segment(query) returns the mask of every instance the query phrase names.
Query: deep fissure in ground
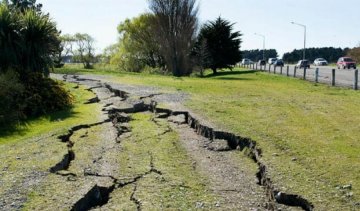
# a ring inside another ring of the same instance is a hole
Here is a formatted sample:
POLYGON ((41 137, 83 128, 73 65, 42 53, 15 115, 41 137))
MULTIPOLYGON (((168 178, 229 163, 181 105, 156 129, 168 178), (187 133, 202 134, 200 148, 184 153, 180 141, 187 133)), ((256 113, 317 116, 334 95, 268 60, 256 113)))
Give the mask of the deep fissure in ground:
MULTIPOLYGON (((105 104, 103 111, 107 111, 109 119, 102 122, 86 125, 81 125, 73 127, 67 134, 59 137, 62 142, 67 143, 68 149, 68 154, 64 155, 64 159, 50 169, 50 172, 55 173, 62 170, 67 170, 70 164, 75 158, 75 154, 72 149, 73 144, 70 139, 74 132, 83 129, 88 128, 109 122, 112 122, 118 133, 116 141, 120 144, 122 135, 130 132, 130 129, 121 124, 132 120, 129 114, 150 111, 157 115, 152 120, 157 124, 156 119, 168 119, 169 117, 182 115, 184 118, 184 122, 177 122, 180 124, 186 124, 198 134, 210 140, 210 143, 216 140, 227 141, 228 148, 222 151, 237 150, 242 151, 247 148, 248 155, 258 166, 259 170, 256 176, 258 179, 258 184, 265 187, 268 202, 266 209, 275 210, 275 203, 283 204, 289 206, 293 206, 300 207, 305 210, 314 210, 313 204, 304 198, 298 195, 285 193, 278 190, 274 187, 267 170, 267 166, 261 161, 262 152, 257 143, 249 138, 242 137, 225 131, 218 131, 201 123, 201 122, 186 111, 175 111, 168 109, 157 107, 157 102, 152 100, 150 104, 144 103, 143 99, 152 99, 153 97, 162 94, 152 94, 140 98, 140 102, 133 104, 133 108, 118 109, 114 108, 110 109, 105 109, 112 104, 105 104)), ((81 199, 73 205, 73 210, 88 210, 92 208, 104 206, 108 201, 111 192, 118 188, 124 187, 128 185, 134 185, 134 190, 129 200, 135 203, 138 210, 141 210, 141 202, 135 196, 138 180, 149 174, 154 173, 161 175, 162 173, 155 168, 152 159, 152 155, 150 155, 149 171, 135 177, 126 182, 119 182, 119 180, 109 175, 106 176, 113 179, 113 185, 109 187, 101 187, 95 186, 81 199)), ((121 97, 122 101, 126 101, 130 94, 121 90, 115 89, 110 85, 97 80, 80 78, 79 76, 72 76, 76 83, 80 84, 85 81, 90 81, 99 83, 100 85, 88 88, 88 91, 94 92, 93 90, 97 88, 107 88, 113 95, 113 97, 121 97)), ((97 96, 86 103, 98 103, 101 101, 97 96)), ((95 174, 86 176, 94 176, 103 177, 105 176, 95 174)), ((67 81, 68 77, 66 74, 63 79, 67 81)), ((170 127, 164 133, 171 131, 170 127)), ((209 151, 213 149, 208 147, 209 151)))

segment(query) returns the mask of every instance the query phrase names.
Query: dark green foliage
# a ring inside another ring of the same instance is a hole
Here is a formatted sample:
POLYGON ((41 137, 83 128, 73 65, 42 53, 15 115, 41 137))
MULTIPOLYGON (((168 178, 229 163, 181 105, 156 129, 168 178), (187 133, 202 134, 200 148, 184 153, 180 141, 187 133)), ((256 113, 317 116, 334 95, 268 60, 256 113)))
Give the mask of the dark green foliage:
POLYGON ((21 80, 26 80, 27 74, 34 72, 39 72, 45 75, 49 74, 49 68, 53 66, 51 55, 57 52, 60 44, 59 35, 55 23, 50 20, 49 16, 37 12, 31 9, 27 10, 22 13, 17 10, 13 10, 4 4, 0 4, 0 71, 3 72, 10 68, 16 70, 19 74, 21 80))
MULTIPOLYGON (((333 63, 337 62, 338 58, 346 55, 349 49, 345 48, 345 49, 329 47, 325 47, 323 48, 307 48, 306 51, 306 59, 310 60, 311 62, 315 60, 317 58, 322 58, 326 59, 329 63, 333 63)), ((291 63, 295 63, 303 58, 303 49, 299 49, 299 50, 296 49, 292 51, 292 52, 284 54, 283 59, 286 62, 291 63)))
POLYGON ((43 78, 41 74, 37 73, 32 73, 34 74, 29 75, 27 83, 25 86, 25 91, 23 96, 24 104, 25 102, 24 114, 28 116, 36 116, 59 110, 71 105, 72 101, 71 95, 64 89, 60 83, 56 82, 51 79, 47 78, 43 78))
POLYGON ((230 22, 219 17, 215 21, 211 21, 205 24, 201 29, 195 49, 195 55, 199 55, 199 52, 196 52, 197 49, 202 49, 198 47, 204 42, 206 43, 206 48, 208 52, 208 56, 204 58, 203 64, 207 64, 206 68, 211 68, 215 74, 219 68, 230 68, 241 60, 242 56, 240 50, 241 39, 239 38, 242 36, 240 32, 233 32, 233 26, 230 22))
POLYGON ((72 102, 72 97, 69 92, 64 89, 61 84, 45 77, 45 80, 40 73, 33 73, 29 75, 27 83, 25 85, 21 83, 16 72, 12 71, 7 71, 7 72, 0 74, 0 126, 6 124, 12 124, 29 117, 33 117, 62 109, 71 106, 72 102))
MULTIPOLYGON (((263 50, 255 49, 257 50, 246 50, 242 51, 242 54, 243 58, 247 58, 253 60, 251 61, 255 61, 262 60, 263 58, 263 50)), ((266 49, 265 52, 265 60, 267 60, 269 58, 277 58, 278 56, 278 54, 276 50, 274 49, 266 49)))
POLYGON ((22 99, 24 92, 24 87, 19 81, 17 73, 13 71, 8 71, 4 73, 0 73, 0 125, 10 122, 15 122, 21 119, 24 115, 22 111, 24 110, 24 103, 22 99))
POLYGON ((21 54, 21 68, 27 70, 31 72, 39 72, 48 75, 49 71, 49 67, 52 66, 52 62, 51 55, 57 52, 60 44, 59 36, 59 32, 57 31, 55 23, 50 20, 48 15, 38 15, 34 10, 30 10, 25 12, 22 18, 23 27, 26 29, 22 31, 23 42, 22 43, 23 48, 21 54))
MULTIPOLYGON (((4 124, 13 123, 26 118, 43 114, 61 109, 71 104, 72 99, 69 93, 62 88, 60 84, 46 77, 49 72, 49 68, 53 66, 52 58, 59 48, 59 32, 57 31, 55 23, 51 21, 48 15, 45 15, 31 6, 28 6, 24 9, 13 7, 4 2, 0 4, 0 107, 0 124, 4 124)), ((27 5, 25 1, 16 1, 22 5, 27 5)), ((29 1, 35 5, 35 1, 29 1)))
POLYGON ((0 4, 0 72, 4 72, 11 66, 13 66, 18 63, 20 57, 19 52, 15 49, 21 49, 21 35, 17 32, 19 32, 21 28, 19 19, 17 13, 12 13, 8 6, 0 4))

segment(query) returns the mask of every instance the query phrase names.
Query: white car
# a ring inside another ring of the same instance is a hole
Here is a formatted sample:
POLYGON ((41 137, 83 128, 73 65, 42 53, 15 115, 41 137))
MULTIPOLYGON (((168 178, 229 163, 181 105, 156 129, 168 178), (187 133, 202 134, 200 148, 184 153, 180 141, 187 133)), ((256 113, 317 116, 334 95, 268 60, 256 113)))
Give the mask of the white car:
POLYGON ((272 65, 273 64, 277 61, 277 58, 269 58, 268 60, 268 64, 272 65))
POLYGON ((252 60, 248 59, 243 59, 241 63, 243 65, 249 65, 254 63, 252 60))
POLYGON ((328 63, 325 59, 321 58, 318 58, 314 60, 314 65, 317 66, 324 66, 328 65, 328 63))

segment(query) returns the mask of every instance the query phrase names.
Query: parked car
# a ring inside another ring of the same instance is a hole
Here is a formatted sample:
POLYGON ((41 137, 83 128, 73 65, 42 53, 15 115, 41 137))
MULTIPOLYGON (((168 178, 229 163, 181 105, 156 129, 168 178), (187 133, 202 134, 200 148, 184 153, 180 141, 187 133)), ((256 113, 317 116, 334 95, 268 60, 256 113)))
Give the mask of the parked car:
POLYGON ((268 64, 272 65, 276 60, 277 62, 277 58, 269 58, 268 60, 268 64))
POLYGON ((258 63, 258 65, 262 66, 266 65, 266 61, 264 60, 259 60, 258 63))
POLYGON ((349 57, 342 57, 338 59, 337 64, 338 69, 342 68, 343 69, 348 68, 348 69, 352 68, 356 69, 356 62, 354 60, 349 57))
POLYGON ((297 64, 296 65, 297 68, 306 68, 304 67, 309 68, 310 68, 310 61, 308 60, 299 60, 297 64))
POLYGON ((244 65, 249 65, 254 63, 252 60, 248 59, 246 59, 246 58, 242 60, 241 64, 244 65))
POLYGON ((282 66, 283 68, 284 64, 284 63, 282 59, 280 59, 276 60, 273 64, 275 66, 282 66))
POLYGON ((328 63, 325 59, 321 58, 318 58, 314 60, 314 65, 317 66, 323 66, 328 65, 328 63))

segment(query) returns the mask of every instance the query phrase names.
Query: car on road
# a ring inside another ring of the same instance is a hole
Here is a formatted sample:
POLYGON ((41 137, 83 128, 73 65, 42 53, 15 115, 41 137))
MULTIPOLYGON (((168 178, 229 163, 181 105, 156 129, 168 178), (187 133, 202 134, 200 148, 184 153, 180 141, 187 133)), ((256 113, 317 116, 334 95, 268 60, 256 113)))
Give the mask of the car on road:
POLYGON ((277 59, 278 58, 269 58, 268 60, 268 64, 272 65, 277 59))
POLYGON ((314 60, 314 65, 317 66, 324 66, 328 65, 328 63, 325 59, 321 58, 318 58, 314 60))
POLYGON ((337 67, 338 69, 342 68, 343 69, 347 68, 348 69, 352 68, 356 69, 356 63, 352 58, 348 57, 342 57, 338 59, 337 63, 337 67))
POLYGON ((241 64, 244 65, 249 65, 255 63, 251 60, 246 58, 244 60, 243 58, 241 64))
POLYGON ((309 68, 310 68, 310 61, 308 60, 299 60, 297 64, 296 65, 297 68, 306 68, 304 67, 309 68))
POLYGON ((266 65, 266 61, 264 60, 259 60, 258 63, 258 65, 262 66, 266 65))
POLYGON ((284 65, 284 63, 282 59, 280 59, 276 60, 273 64, 275 66, 279 66, 283 67, 284 65))

